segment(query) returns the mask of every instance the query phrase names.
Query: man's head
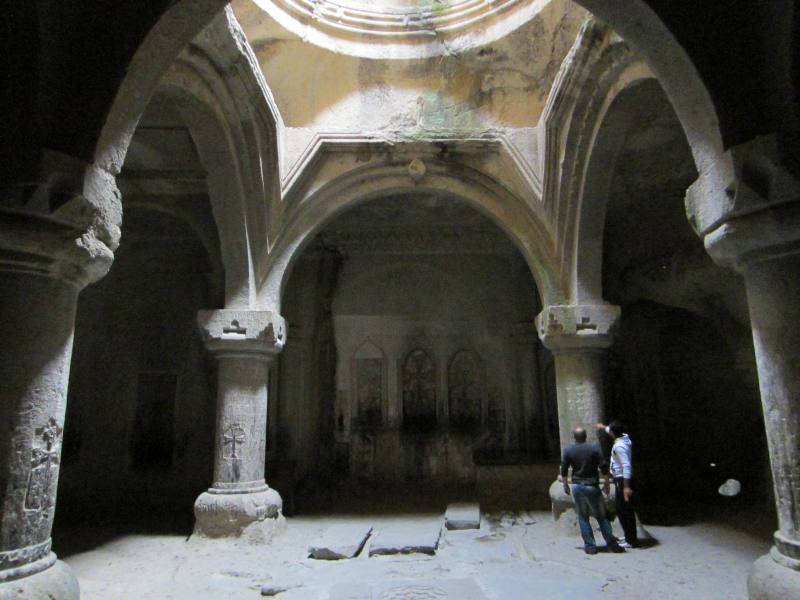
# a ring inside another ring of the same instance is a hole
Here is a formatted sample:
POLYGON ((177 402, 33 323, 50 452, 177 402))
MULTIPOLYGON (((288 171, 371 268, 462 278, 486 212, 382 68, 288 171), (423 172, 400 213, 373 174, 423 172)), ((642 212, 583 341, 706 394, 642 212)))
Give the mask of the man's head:
POLYGON ((587 438, 587 434, 584 428, 579 426, 574 428, 572 433, 576 443, 585 443, 587 438))
POLYGON ((618 420, 614 420, 609 423, 608 427, 608 431, 611 436, 616 439, 623 436, 625 432, 625 428, 622 422, 618 420))

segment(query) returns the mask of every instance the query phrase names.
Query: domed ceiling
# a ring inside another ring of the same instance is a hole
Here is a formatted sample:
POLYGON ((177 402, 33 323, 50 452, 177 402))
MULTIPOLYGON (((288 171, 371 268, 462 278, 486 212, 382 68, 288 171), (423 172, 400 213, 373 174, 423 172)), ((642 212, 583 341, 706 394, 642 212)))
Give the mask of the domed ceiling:
POLYGON ((550 0, 253 0, 266 12, 288 30, 310 42, 337 52, 370 58, 392 58, 405 59, 441 55, 487 43, 503 37, 536 14, 550 0))

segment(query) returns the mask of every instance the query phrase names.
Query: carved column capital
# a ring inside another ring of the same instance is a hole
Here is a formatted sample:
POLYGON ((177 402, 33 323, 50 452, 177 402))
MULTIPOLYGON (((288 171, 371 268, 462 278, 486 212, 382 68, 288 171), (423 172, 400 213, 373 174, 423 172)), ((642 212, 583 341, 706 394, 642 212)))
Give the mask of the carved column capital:
POLYGON ((121 199, 113 175, 78 159, 57 152, 42 150, 38 161, 18 181, 4 182, 0 188, 0 225, 4 233, 0 238, 0 269, 61 279, 80 288, 103 277, 111 266, 120 237, 121 199))
POLYGON ((706 235, 704 241, 707 251, 718 264, 743 272, 751 265, 800 253, 800 184, 797 188, 797 200, 789 203, 767 207, 755 213, 733 218, 723 223, 706 235))
POLYGON ((731 148, 725 153, 724 160, 725 169, 700 169, 701 175, 688 189, 686 195, 687 216, 698 234, 703 237, 727 221, 759 212, 766 208, 777 206, 798 200, 798 179, 786 165, 787 152, 793 152, 793 143, 784 139, 778 134, 773 133, 755 138, 731 148))
POLYGON ((242 355, 270 358, 281 352, 286 340, 286 323, 282 316, 271 311, 240 309, 225 309, 221 310, 203 310, 198 312, 197 320, 207 348, 218 357, 242 355))
POLYGON ((707 251, 718 264, 743 272, 749 264, 777 258, 800 251, 800 180, 786 162, 786 141, 776 134, 759 137, 730 149, 726 155, 732 169, 724 180, 710 180, 710 171, 700 177, 688 190, 686 200, 688 215, 697 232, 703 237, 707 251))
POLYGON ((555 353, 567 351, 585 351, 605 349, 612 344, 615 327, 620 315, 620 307, 604 304, 595 305, 549 305, 535 318, 539 336, 545 347, 555 353))

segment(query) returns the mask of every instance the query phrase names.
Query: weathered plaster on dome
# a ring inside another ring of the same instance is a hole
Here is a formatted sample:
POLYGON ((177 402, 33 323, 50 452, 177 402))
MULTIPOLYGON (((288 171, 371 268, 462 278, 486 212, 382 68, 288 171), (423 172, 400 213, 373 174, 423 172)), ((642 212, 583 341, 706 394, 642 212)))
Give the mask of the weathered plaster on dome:
POLYGON ((413 60, 365 59, 330 52, 287 32, 249 0, 235 0, 233 7, 255 51, 287 127, 302 127, 320 130, 437 129, 471 130, 495 127, 530 127, 536 124, 558 68, 573 42, 586 12, 567 0, 553 0, 520 28, 502 40, 447 55, 413 60))

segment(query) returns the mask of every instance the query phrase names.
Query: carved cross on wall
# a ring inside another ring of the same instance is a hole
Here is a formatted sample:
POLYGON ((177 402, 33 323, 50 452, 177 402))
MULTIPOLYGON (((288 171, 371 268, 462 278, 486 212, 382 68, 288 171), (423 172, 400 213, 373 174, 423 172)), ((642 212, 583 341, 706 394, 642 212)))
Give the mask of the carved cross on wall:
POLYGON ((240 457, 237 453, 237 448, 245 442, 246 438, 246 432, 237 422, 228 427, 226 431, 223 435, 223 442, 224 446, 231 446, 231 454, 226 458, 235 459, 233 460, 240 459, 240 457))

